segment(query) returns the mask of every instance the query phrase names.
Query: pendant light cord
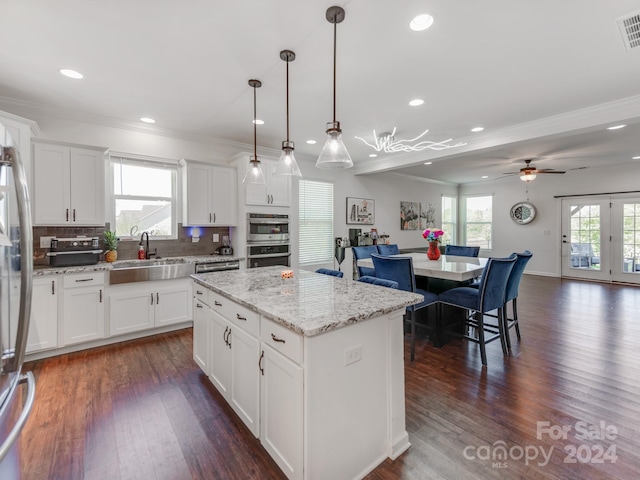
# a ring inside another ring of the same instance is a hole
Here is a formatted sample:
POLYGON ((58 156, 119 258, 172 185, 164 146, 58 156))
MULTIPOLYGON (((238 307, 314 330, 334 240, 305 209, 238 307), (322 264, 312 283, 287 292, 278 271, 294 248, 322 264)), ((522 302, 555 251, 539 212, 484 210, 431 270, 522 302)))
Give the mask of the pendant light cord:
MULTIPOLYGON (((334 18, 334 38, 333 61, 333 122, 335 125, 336 119, 336 66, 337 44, 337 23, 334 18)), ((336 15, 337 18, 337 12, 336 15)))
POLYGON ((256 98, 256 85, 253 86, 254 100, 254 121, 253 119, 254 127, 254 161, 257 161, 257 119, 256 98))
POLYGON ((286 64, 286 139, 288 143, 289 141, 289 60, 287 57, 286 64))

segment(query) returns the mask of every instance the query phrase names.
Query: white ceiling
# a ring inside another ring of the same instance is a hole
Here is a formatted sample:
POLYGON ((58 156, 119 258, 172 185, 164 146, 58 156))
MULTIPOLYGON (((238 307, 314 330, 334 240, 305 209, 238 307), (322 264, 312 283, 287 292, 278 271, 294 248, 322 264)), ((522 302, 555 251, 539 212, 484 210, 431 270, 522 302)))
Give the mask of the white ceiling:
MULTIPOLYGON (((492 180, 523 167, 522 158, 535 158, 535 167, 565 169, 632 163, 631 157, 640 155, 640 47, 626 51, 616 19, 639 10, 638 0, 539 0, 534 2, 415 0, 399 1, 350 0, 336 3, 346 9, 346 20, 337 26, 337 115, 357 173, 394 170, 405 174, 454 183, 478 182, 483 174, 492 180), (468 144, 457 149, 368 157, 373 151, 354 136, 372 139, 372 131, 388 131, 397 126, 396 138, 412 138, 428 128, 427 140, 440 141, 450 138, 468 144), (407 27, 412 16, 429 12, 436 21, 428 31, 414 32, 407 27), (606 131, 603 127, 622 122, 630 126, 618 131, 606 131), (408 101, 419 96, 426 101, 421 107, 408 107, 408 101), (472 134, 470 127, 484 125, 485 132, 472 134)), ((231 2, 204 0, 116 0, 107 2, 87 0, 0 0, 3 27, 0 32, 0 108, 19 114, 20 109, 202 140, 220 139, 251 145, 253 106, 249 78, 262 79, 263 87, 258 90, 258 117, 267 122, 258 128, 258 146, 278 149, 285 138, 285 63, 278 57, 281 49, 292 49, 298 58, 290 65, 290 102, 291 136, 297 152, 316 157, 323 146, 325 124, 332 120, 332 62, 333 26, 324 17, 331 0, 247 0, 231 2), (74 81, 59 75, 59 68, 72 68, 85 74, 84 80, 74 81), (158 121, 152 128, 139 123, 140 116, 151 116, 158 121), (304 143, 313 137, 317 145, 304 143)))

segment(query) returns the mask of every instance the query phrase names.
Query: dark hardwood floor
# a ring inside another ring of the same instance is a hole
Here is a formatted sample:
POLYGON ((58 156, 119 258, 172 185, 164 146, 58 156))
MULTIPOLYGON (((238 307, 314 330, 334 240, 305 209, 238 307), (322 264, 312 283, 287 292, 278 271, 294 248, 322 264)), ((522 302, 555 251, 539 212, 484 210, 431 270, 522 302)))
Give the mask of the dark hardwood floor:
MULTIPOLYGON (((519 312, 523 340, 518 343, 512 330, 513 354, 503 357, 499 342, 488 344, 488 368, 482 368, 477 345, 458 339, 437 350, 424 338, 417 341, 416 362, 406 364, 407 427, 412 447, 396 461, 387 460, 366 478, 370 480, 409 479, 640 479, 640 288, 608 285, 525 275, 520 287, 519 312)), ((23 433, 21 461, 24 479, 168 479, 282 479, 283 474, 191 360, 191 329, 33 362, 24 367, 37 375, 36 405, 23 433)))

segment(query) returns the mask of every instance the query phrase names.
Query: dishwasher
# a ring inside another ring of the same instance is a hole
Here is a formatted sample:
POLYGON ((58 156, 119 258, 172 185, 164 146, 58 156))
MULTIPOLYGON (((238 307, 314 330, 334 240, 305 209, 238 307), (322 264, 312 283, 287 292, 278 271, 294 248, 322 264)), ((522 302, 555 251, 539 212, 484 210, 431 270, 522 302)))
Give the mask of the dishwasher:
POLYGON ((195 272, 196 274, 213 272, 229 270, 236 270, 240 268, 238 259, 233 261, 211 262, 195 262, 195 272))

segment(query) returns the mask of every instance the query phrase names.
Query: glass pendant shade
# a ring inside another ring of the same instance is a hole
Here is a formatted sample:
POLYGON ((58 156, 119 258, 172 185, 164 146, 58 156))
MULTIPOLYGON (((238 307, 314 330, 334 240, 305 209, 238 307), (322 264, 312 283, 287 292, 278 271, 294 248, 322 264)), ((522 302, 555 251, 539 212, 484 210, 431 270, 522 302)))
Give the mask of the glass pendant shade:
POLYGON ((525 182, 528 182, 533 180, 536 178, 536 174, 530 173, 520 174, 520 179, 525 182))
POLYGON ((339 122, 335 122, 327 124, 328 127, 326 132, 328 136, 321 153, 316 164, 316 168, 327 169, 344 169, 353 167, 353 162, 342 140, 342 133, 339 127, 339 122))
POLYGON ((274 172, 274 175, 285 175, 302 177, 302 175, 294 155, 294 151, 293 142, 288 142, 283 142, 282 152, 274 172))
POLYGON ((260 161, 255 157, 251 156, 250 165, 248 170, 242 182, 244 184, 266 184, 264 174, 262 170, 260 161))

